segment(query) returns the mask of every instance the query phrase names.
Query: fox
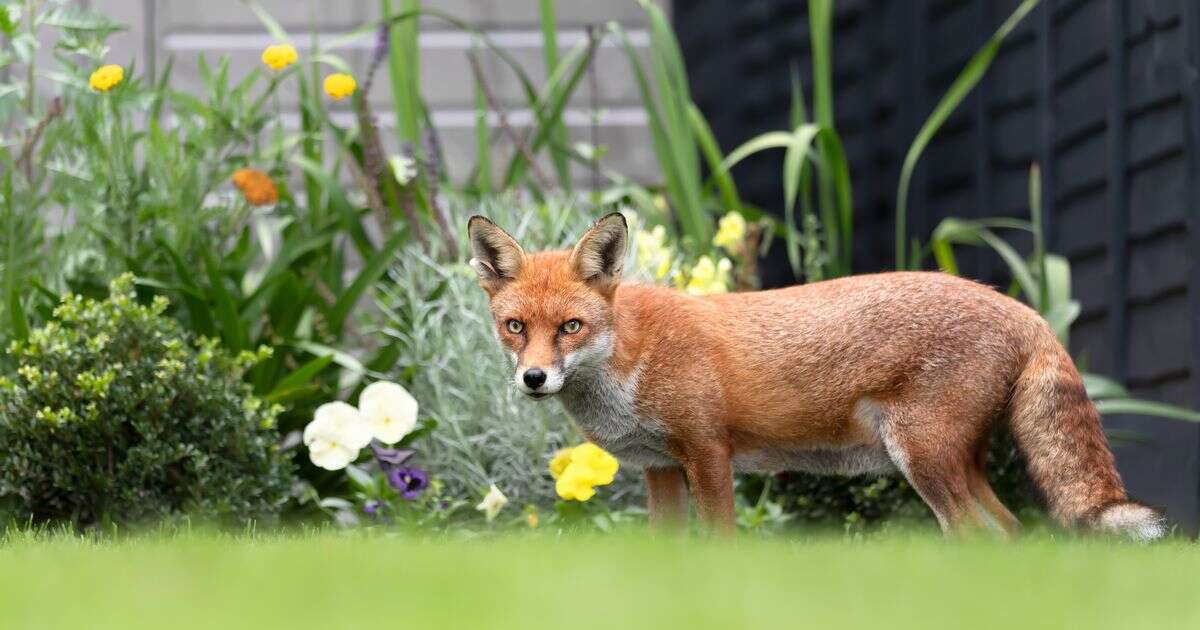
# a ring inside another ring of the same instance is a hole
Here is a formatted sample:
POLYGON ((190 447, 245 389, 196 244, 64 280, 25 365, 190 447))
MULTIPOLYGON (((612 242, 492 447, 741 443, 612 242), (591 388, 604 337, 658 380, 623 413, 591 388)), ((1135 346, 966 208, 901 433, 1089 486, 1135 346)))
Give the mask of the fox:
POLYGON ((828 475, 901 475, 922 498, 947 536, 986 530, 1007 538, 1017 535, 1020 523, 991 489, 986 473, 986 454, 994 429, 1006 424, 1052 517, 1063 526, 1147 541, 1167 535, 1166 521, 1159 511, 1128 498, 1096 409, 1071 358, 1048 324, 1030 307, 985 285, 941 272, 891 272, 850 276, 777 289, 696 296, 664 286, 622 281, 630 230, 621 212, 600 217, 569 250, 530 252, 490 219, 476 214, 467 221, 473 268, 486 295, 497 338, 512 367, 511 384, 534 401, 557 397, 585 437, 644 475, 651 526, 675 530, 687 525, 690 497, 705 529, 730 536, 735 529, 734 474, 797 471, 828 475))

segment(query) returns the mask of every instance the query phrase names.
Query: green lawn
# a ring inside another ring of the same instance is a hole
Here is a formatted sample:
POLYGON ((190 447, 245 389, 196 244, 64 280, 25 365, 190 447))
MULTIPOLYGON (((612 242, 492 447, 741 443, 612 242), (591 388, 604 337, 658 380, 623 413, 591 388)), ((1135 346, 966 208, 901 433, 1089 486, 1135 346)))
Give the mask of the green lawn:
POLYGON ((875 628, 1200 628, 1200 548, 1182 541, 1144 547, 1094 540, 1031 538, 1018 543, 946 541, 932 536, 889 535, 859 542, 836 538, 751 540, 730 544, 695 539, 665 540, 633 535, 602 537, 522 536, 465 541, 412 539, 400 536, 321 534, 248 538, 203 535, 138 538, 121 542, 86 542, 60 537, 43 540, 13 540, 0 547, 0 628, 350 628, 562 628, 875 628))

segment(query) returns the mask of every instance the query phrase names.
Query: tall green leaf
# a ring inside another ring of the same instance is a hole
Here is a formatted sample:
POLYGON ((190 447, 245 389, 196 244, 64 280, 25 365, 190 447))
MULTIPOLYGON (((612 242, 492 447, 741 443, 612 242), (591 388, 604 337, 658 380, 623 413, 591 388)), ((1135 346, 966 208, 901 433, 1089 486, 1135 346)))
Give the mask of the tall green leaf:
MULTIPOLYGON (((542 38, 543 58, 547 80, 554 76, 559 69, 558 30, 556 8, 556 0, 540 0, 539 7, 542 38)), ((560 152, 551 152, 551 156, 560 186, 569 192, 573 187, 568 156, 560 152)), ((550 141, 553 145, 564 146, 569 144, 567 128, 560 116, 549 124, 550 128, 549 135, 550 141)))
POLYGON ((940 100, 915 137, 907 152, 901 169, 896 202, 895 246, 897 269, 903 269, 908 261, 906 252, 907 238, 907 207, 911 180, 919 159, 934 137, 949 117, 984 76, 1008 35, 1040 1, 1038 0, 1024 0, 976 54, 971 58, 940 100))

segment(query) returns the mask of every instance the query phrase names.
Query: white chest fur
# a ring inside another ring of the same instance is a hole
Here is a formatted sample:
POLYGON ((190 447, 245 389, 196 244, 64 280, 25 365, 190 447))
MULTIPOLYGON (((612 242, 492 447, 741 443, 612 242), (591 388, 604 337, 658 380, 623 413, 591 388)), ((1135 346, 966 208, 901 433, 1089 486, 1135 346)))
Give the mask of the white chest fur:
POLYGON ((671 466, 678 465, 668 454, 665 427, 656 420, 639 416, 635 404, 638 376, 636 369, 630 377, 622 379, 603 366, 579 370, 562 389, 560 397, 567 410, 584 433, 594 442, 617 457, 623 464, 639 467, 671 466))

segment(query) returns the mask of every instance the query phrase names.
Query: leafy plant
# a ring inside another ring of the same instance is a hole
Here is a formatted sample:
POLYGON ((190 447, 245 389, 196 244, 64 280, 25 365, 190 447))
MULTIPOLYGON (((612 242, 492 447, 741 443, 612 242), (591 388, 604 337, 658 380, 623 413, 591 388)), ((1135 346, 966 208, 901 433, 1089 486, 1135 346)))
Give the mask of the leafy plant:
POLYGON ((278 451, 275 419, 280 409, 252 395, 240 377, 249 366, 270 354, 266 349, 229 355, 215 342, 195 339, 164 315, 168 305, 161 297, 148 307, 138 303, 129 274, 114 280, 109 298, 99 301, 68 294, 55 310, 53 320, 10 348, 19 365, 14 379, 0 381, 0 494, 11 517, 19 521, 68 523, 78 528, 113 523, 142 523, 185 515, 231 523, 275 520, 291 486, 291 467, 278 451))

